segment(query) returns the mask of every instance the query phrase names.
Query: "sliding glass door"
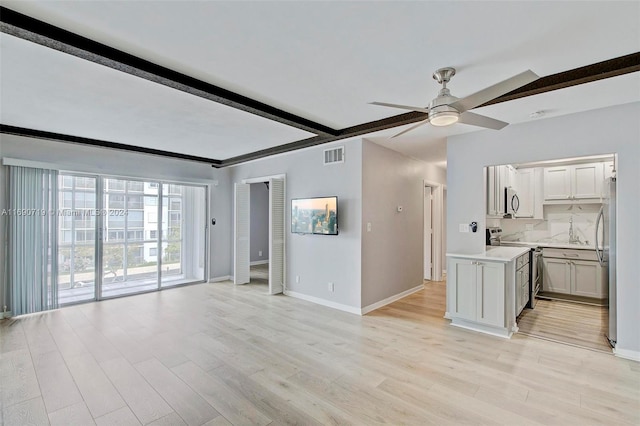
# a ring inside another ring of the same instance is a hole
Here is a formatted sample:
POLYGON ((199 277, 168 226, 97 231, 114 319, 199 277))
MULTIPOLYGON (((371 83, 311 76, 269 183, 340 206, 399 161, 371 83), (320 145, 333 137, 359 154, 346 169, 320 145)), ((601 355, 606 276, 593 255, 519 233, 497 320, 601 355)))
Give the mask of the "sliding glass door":
POLYGON ((157 217, 158 201, 158 183, 108 178, 104 179, 103 202, 105 215, 103 217, 104 222, 102 263, 103 279, 101 290, 101 298, 105 298, 158 289, 158 258, 153 251, 158 242, 158 222, 157 217))
POLYGON ((59 174, 59 233, 58 259, 60 267, 58 298, 60 305, 157 290, 161 288, 204 280, 206 252, 206 187, 162 182, 69 174, 59 174))
POLYGON ((58 215, 58 304, 64 304, 93 300, 96 296, 96 254, 97 218, 96 192, 97 178, 93 176, 60 174, 58 178, 58 202, 59 210, 54 213, 58 215))

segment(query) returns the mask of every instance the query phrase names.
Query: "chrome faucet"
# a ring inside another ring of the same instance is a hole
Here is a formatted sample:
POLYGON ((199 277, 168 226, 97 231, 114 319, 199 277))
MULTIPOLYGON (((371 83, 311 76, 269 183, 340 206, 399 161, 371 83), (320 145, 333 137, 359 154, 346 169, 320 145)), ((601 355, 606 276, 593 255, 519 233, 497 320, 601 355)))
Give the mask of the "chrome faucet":
POLYGON ((573 217, 571 216, 569 223, 569 243, 580 243, 580 239, 578 235, 574 232, 573 225, 573 217))

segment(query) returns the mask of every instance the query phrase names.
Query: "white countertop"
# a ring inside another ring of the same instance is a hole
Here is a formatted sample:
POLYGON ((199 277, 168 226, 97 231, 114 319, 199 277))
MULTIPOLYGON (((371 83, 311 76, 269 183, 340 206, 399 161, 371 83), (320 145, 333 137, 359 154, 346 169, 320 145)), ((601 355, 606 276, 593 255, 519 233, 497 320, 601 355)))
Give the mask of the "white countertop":
POLYGON ((536 247, 561 248, 574 249, 591 250, 595 250, 595 245, 574 244, 566 242, 538 242, 516 241, 512 241, 504 240, 500 243, 504 246, 531 247, 536 247))
POLYGON ((517 247, 497 246, 493 246, 482 253, 474 254, 446 253, 446 257, 452 257, 478 260, 495 261, 508 263, 519 256, 529 251, 529 247, 517 247))

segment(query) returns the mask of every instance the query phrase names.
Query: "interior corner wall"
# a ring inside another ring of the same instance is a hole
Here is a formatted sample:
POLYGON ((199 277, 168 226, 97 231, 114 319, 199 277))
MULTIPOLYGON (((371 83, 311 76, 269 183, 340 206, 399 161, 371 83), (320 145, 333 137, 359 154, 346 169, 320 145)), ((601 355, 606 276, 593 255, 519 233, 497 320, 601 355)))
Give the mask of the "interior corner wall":
POLYGON ((364 308, 413 288, 422 284, 424 276, 424 181, 445 184, 445 171, 433 165, 407 157, 397 152, 365 140, 362 147, 363 155, 362 202, 362 307, 364 308), (367 223, 371 223, 371 232, 367 231, 367 223), (398 212, 398 206, 402 206, 402 212, 398 212))
MULTIPOLYGON (((231 167, 232 183, 240 183, 245 179, 282 174, 286 174, 286 219, 285 223, 286 241, 286 267, 285 286, 288 291, 309 297, 323 300, 330 304, 339 305, 359 309, 360 305, 361 216, 362 140, 349 140, 301 150, 262 159, 231 167), (296 198, 319 197, 322 196, 338 196, 338 214, 339 236, 292 234, 290 230, 291 218, 291 199, 296 198), (345 163, 323 165, 323 150, 337 146, 345 146, 345 163), (333 282, 335 291, 329 293, 328 282, 333 282)), ((228 248, 233 253, 233 240, 228 248)), ((233 219, 230 224, 233 229, 233 219)))
POLYGON ((256 183, 250 185, 250 262, 268 261, 269 257, 269 188, 263 183, 256 183))
MULTIPOLYGON (((208 164, 132 152, 74 144, 4 134, 0 134, 0 156, 4 157, 56 164, 66 170, 80 172, 120 176, 153 178, 205 184, 209 184, 209 219, 215 217, 219 224, 228 224, 230 220, 229 211, 230 178, 228 169, 214 169, 208 164)), ((230 254, 228 249, 231 235, 225 225, 210 226, 209 238, 210 257, 208 278, 229 275, 230 254)), ((4 280, 4 265, 5 223, 4 218, 0 215, 0 251, 3 260, 0 266, 0 280, 4 280)), ((0 165, 0 208, 5 208, 6 198, 6 167, 0 165)))
POLYGON ((509 126, 498 132, 489 130, 450 137, 447 144, 448 167, 447 176, 448 203, 447 232, 447 252, 478 253, 485 249, 485 189, 483 185, 483 168, 488 165, 518 163, 611 153, 618 153, 617 210, 617 311, 618 341, 616 349, 640 354, 640 310, 638 306, 640 298, 638 255, 640 251, 640 222, 638 218, 640 207, 640 127, 637 122, 640 115, 640 102, 622 105, 509 126), (458 233, 458 224, 467 224, 476 220, 480 226, 477 233, 458 233))

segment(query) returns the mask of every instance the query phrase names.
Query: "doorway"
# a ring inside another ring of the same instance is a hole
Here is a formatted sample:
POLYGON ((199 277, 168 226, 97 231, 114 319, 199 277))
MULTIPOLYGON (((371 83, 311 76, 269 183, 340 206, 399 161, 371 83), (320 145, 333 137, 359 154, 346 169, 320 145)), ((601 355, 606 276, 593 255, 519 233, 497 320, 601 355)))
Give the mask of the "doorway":
POLYGON ((443 277, 444 241, 443 237, 444 221, 444 189, 443 185, 424 181, 424 223, 423 227, 424 247, 423 253, 424 255, 424 280, 442 281, 443 277))
POLYGON ((252 282, 252 274, 258 280, 263 280, 266 274, 269 294, 279 294, 284 292, 285 272, 285 175, 277 175, 249 179, 245 179, 240 183, 235 184, 234 199, 234 284, 238 285, 252 282), (251 201, 259 204, 254 208, 251 201), (266 223, 267 239, 264 238, 266 223), (268 205, 264 202, 264 198, 268 198, 268 205), (265 204, 267 208, 266 215, 264 210, 265 204))
POLYGON ((536 247, 541 254, 536 273, 540 278, 539 286, 529 286, 529 300, 537 302, 527 304, 517 316, 518 332, 532 336, 610 353, 616 339, 616 282, 615 278, 616 254, 616 154, 565 158, 490 166, 485 169, 487 188, 487 226, 500 227, 502 231, 501 245, 536 247), (513 188, 520 201, 520 208, 509 218, 503 216, 505 201, 501 199, 507 186, 513 188))
POLYGON ((250 283, 253 284, 268 286, 269 264, 269 182, 250 183, 250 283))

